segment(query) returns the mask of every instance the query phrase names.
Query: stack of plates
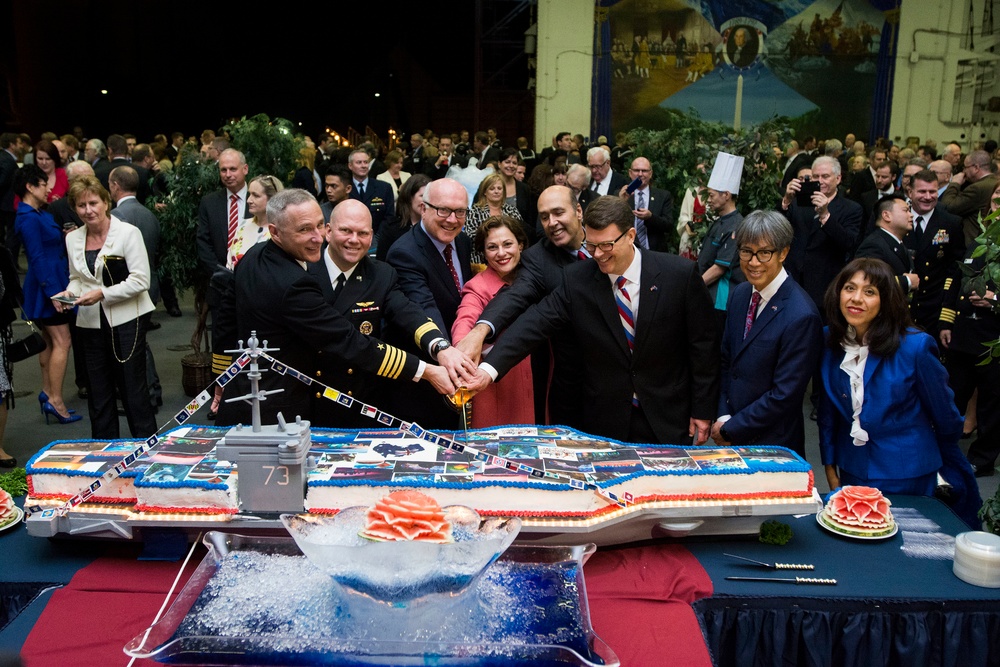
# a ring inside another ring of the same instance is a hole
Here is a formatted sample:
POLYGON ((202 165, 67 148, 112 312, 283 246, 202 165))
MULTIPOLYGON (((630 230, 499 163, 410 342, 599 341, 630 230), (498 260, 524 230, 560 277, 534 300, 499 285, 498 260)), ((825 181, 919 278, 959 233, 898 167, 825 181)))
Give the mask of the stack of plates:
POLYGON ((977 586, 993 588, 1000 588, 1000 535, 979 531, 973 531, 960 534, 956 537, 954 562, 953 571, 956 576, 966 582, 977 586))

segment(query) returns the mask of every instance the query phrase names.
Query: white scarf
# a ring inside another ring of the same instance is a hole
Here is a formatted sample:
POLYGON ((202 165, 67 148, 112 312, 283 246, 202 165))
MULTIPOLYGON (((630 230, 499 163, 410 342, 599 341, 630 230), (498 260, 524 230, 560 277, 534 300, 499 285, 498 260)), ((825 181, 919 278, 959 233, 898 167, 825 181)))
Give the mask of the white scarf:
POLYGON ((854 328, 849 326, 846 338, 841 344, 845 352, 845 356, 839 368, 849 376, 851 389, 851 399, 853 412, 851 430, 854 446, 863 446, 867 444, 869 436, 867 432, 861 427, 860 418, 864 397, 864 373, 869 351, 868 345, 859 346, 856 342, 854 328))

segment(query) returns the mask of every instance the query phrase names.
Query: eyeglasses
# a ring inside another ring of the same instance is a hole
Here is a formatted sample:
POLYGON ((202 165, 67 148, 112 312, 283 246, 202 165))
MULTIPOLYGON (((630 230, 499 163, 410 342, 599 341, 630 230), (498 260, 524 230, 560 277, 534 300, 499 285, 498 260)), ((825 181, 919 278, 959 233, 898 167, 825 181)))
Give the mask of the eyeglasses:
POLYGON ((613 241, 598 243, 597 244, 586 242, 583 244, 587 251, 592 255, 599 249, 603 252, 607 253, 613 250, 615 244, 628 233, 629 230, 626 230, 613 241))
POLYGON ((454 209, 443 207, 439 207, 431 204, 425 201, 425 205, 433 209, 440 218, 446 219, 454 213, 455 219, 460 221, 465 219, 468 213, 468 209, 454 209))
POLYGON ((604 162, 599 164, 589 164, 588 162, 588 166, 591 170, 603 168, 607 163, 607 161, 604 162))
POLYGON ((776 251, 776 249, 762 249, 754 252, 746 248, 740 248, 738 252, 741 261, 748 262, 755 256, 760 263, 768 263, 776 251))

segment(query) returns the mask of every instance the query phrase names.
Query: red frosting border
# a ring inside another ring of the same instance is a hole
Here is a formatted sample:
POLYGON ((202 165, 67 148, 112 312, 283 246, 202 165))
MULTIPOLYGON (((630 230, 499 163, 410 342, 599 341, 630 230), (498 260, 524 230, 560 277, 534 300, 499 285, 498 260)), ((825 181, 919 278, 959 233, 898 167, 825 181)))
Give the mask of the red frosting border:
POLYGON ((202 514, 234 514, 238 513, 238 508, 201 508, 181 507, 159 506, 140 504, 136 504, 133 511, 142 512, 169 513, 202 514))

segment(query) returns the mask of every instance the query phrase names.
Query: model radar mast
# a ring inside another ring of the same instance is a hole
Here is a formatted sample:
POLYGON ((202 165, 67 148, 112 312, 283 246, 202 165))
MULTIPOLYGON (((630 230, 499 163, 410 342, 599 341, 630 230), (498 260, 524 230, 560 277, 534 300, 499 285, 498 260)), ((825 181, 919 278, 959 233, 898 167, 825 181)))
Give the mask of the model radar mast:
POLYGON ((242 401, 250 404, 252 428, 248 430, 240 423, 230 429, 217 445, 217 458, 235 463, 238 471, 238 493, 240 513, 303 512, 308 455, 311 442, 310 422, 297 416, 293 424, 288 424, 280 412, 276 415, 277 425, 261 425, 260 402, 284 389, 260 390, 259 381, 262 376, 259 363, 260 357, 279 348, 268 348, 266 339, 261 346, 253 330, 244 347, 242 339, 239 344, 239 349, 226 351, 238 355, 249 354, 248 369, 244 370, 250 381, 250 392, 244 395, 228 399, 227 403, 242 401))

